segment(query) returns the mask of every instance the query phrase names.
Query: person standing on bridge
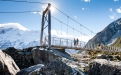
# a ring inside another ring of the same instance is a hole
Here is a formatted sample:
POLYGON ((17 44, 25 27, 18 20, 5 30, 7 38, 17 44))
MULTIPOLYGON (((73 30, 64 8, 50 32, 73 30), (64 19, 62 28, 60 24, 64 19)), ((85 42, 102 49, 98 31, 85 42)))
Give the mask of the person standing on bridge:
POLYGON ((74 37, 74 48, 76 45, 76 39, 74 37))
POLYGON ((78 43, 79 41, 77 37, 76 43, 77 41, 76 46, 78 46, 78 43))

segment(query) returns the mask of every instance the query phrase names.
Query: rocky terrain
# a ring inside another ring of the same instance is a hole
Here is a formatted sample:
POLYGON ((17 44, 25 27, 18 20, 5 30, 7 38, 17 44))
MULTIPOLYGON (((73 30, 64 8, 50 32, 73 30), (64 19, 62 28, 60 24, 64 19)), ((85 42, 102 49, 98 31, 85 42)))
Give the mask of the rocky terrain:
MULTIPOLYGON (((92 52, 82 51, 81 53, 75 54, 71 54, 71 55, 64 52, 61 52, 57 50, 49 50, 41 48, 28 48, 21 50, 16 49, 12 47, 11 47, 4 50, 0 50, 3 52, 0 52, 6 55, 7 52, 8 57, 12 56, 11 60, 13 59, 15 61, 14 65, 18 66, 18 70, 17 71, 13 71, 17 69, 13 66, 13 64, 9 63, 9 65, 6 64, 7 67, 8 65, 7 69, 3 66, 0 67, 0 75, 56 75, 54 74, 59 75, 120 75, 121 73, 121 64, 120 53, 106 54, 106 52, 96 52, 90 51, 92 52), (8 68, 11 64, 13 67, 13 70, 12 70, 8 68)), ((4 63, 1 63, 1 60, 0 63, 2 65, 4 65, 4 63)), ((14 61, 9 61, 8 59, 8 62, 12 62, 14 61)), ((2 59, 1 57, 0 59, 2 59)))
POLYGON ((121 48, 121 37, 120 37, 112 44, 110 45, 112 46, 121 48))

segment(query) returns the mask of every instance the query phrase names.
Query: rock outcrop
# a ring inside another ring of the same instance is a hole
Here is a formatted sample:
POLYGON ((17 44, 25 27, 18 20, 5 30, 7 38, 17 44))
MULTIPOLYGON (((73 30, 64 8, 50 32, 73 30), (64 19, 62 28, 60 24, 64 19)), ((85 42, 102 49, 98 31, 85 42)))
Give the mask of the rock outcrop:
POLYGON ((25 69, 22 69, 19 73, 18 71, 17 75, 87 75, 81 71, 78 70, 69 66, 65 61, 69 61, 70 60, 65 60, 64 58, 64 60, 60 58, 58 59, 56 59, 45 65, 45 66, 41 64, 36 65, 25 69))
POLYGON ((121 64, 120 66, 121 63, 120 62, 116 62, 110 61, 103 59, 97 59, 95 60, 93 61, 95 62, 90 63, 90 67, 88 73, 90 75, 121 75, 121 64))
POLYGON ((56 50, 47 50, 39 48, 33 48, 32 53, 33 59, 35 64, 46 64, 58 58, 63 57, 70 59, 71 59, 70 55, 66 54, 68 53, 63 53, 56 50))
POLYGON ((39 64, 37 65, 31 66, 31 67, 23 69, 16 74, 18 75, 43 75, 41 72, 43 67, 45 66, 43 64, 39 64))
POLYGON ((32 47, 21 50, 18 50, 13 47, 10 47, 5 50, 3 51, 6 53, 11 56, 20 69, 28 68, 29 67, 34 65, 34 62, 32 56, 32 52, 31 54, 32 47))
POLYGON ((14 61, 11 57, 12 56, 10 56, 2 51, 1 49, 0 51, 0 75, 16 75, 17 72, 20 71, 20 70, 14 61))

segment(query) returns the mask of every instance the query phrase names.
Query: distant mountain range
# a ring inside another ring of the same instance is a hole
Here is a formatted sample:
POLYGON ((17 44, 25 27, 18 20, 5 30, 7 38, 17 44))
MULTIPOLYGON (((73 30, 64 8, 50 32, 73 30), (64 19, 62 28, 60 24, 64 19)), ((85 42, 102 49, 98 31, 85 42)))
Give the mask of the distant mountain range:
MULTIPOLYGON (((10 23, 8 24, 4 24, 0 25, 0 48, 4 49, 9 47, 13 47, 21 49, 21 48, 25 48, 29 47, 38 46, 40 45, 40 31, 38 30, 34 31, 36 30, 30 30, 24 27, 17 23, 16 24, 14 23, 10 23)), ((121 43, 121 18, 111 23, 105 28, 100 32, 98 33, 90 40, 87 42, 90 43, 95 44, 102 43, 106 45, 110 45, 119 47, 121 43)), ((44 35, 45 36, 46 36, 45 32, 44 35)))
POLYGON ((87 42, 90 43, 95 44, 102 43, 106 45, 110 45, 117 46, 113 44, 119 41, 116 41, 117 39, 121 37, 121 18, 117 20, 115 20, 115 21, 111 23, 105 28, 100 32, 98 33, 90 40, 87 42))
POLYGON ((0 48, 4 49, 9 47, 13 47, 21 49, 21 48, 25 48, 29 47, 33 46, 31 47, 35 46, 39 46, 40 44, 40 31, 28 30, 28 29, 24 27, 19 24, 11 23, 7 24, 0 25, 0 48))

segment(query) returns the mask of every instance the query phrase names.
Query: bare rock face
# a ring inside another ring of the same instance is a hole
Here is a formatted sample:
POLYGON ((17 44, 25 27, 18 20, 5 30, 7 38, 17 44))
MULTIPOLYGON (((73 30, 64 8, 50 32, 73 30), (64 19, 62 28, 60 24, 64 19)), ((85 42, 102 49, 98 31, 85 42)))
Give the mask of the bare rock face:
POLYGON ((14 47, 10 47, 5 50, 2 51, 4 52, 11 56, 19 68, 22 69, 27 68, 34 65, 34 61, 33 60, 31 50, 34 48, 29 47, 31 48, 28 48, 20 50, 14 48, 14 47))
POLYGON ((116 62, 108 61, 104 59, 97 59, 97 60, 90 64, 90 68, 88 72, 89 75, 121 75, 121 67, 119 62, 116 62), (116 64, 118 65, 113 65, 116 64))
POLYGON ((34 72, 37 73, 44 75, 84 75, 84 74, 82 71, 81 73, 70 65, 72 61, 71 62, 72 59, 68 54, 60 52, 56 50, 48 50, 36 48, 35 47, 32 51, 32 53, 33 59, 35 64, 44 64, 45 66, 41 68, 39 68, 39 72, 35 70, 34 72))
POLYGON ((35 65, 31 67, 24 69, 22 69, 19 73, 18 71, 17 75, 86 75, 84 74, 83 74, 69 66, 64 62, 63 61, 61 58, 60 59, 56 59, 45 65, 45 66, 42 64, 35 65))
POLYGON ((7 54, 2 52, 4 51, 0 50, 0 75, 16 75, 17 72, 20 71, 20 70, 14 61, 11 57, 12 56, 10 56, 7 54))
POLYGON ((42 73, 44 73, 46 75, 56 75, 54 74, 59 75, 73 75, 73 72, 71 67, 67 65, 65 65, 67 64, 63 62, 62 59, 58 59, 54 60, 48 64, 44 67, 42 73))
POLYGON ((33 48, 31 54, 32 52, 33 59, 35 64, 46 64, 58 58, 63 57, 70 59, 72 58, 67 54, 65 52, 65 54, 61 52, 54 50, 48 50, 37 48, 33 48))
POLYGON ((43 67, 45 66, 43 64, 39 64, 37 65, 31 66, 31 67, 23 69, 16 74, 18 75, 43 75, 41 72, 43 67))
POLYGON ((48 63, 48 55, 47 51, 41 49, 41 51, 39 48, 35 48, 32 50, 32 54, 33 58, 35 64, 39 64, 48 63))

